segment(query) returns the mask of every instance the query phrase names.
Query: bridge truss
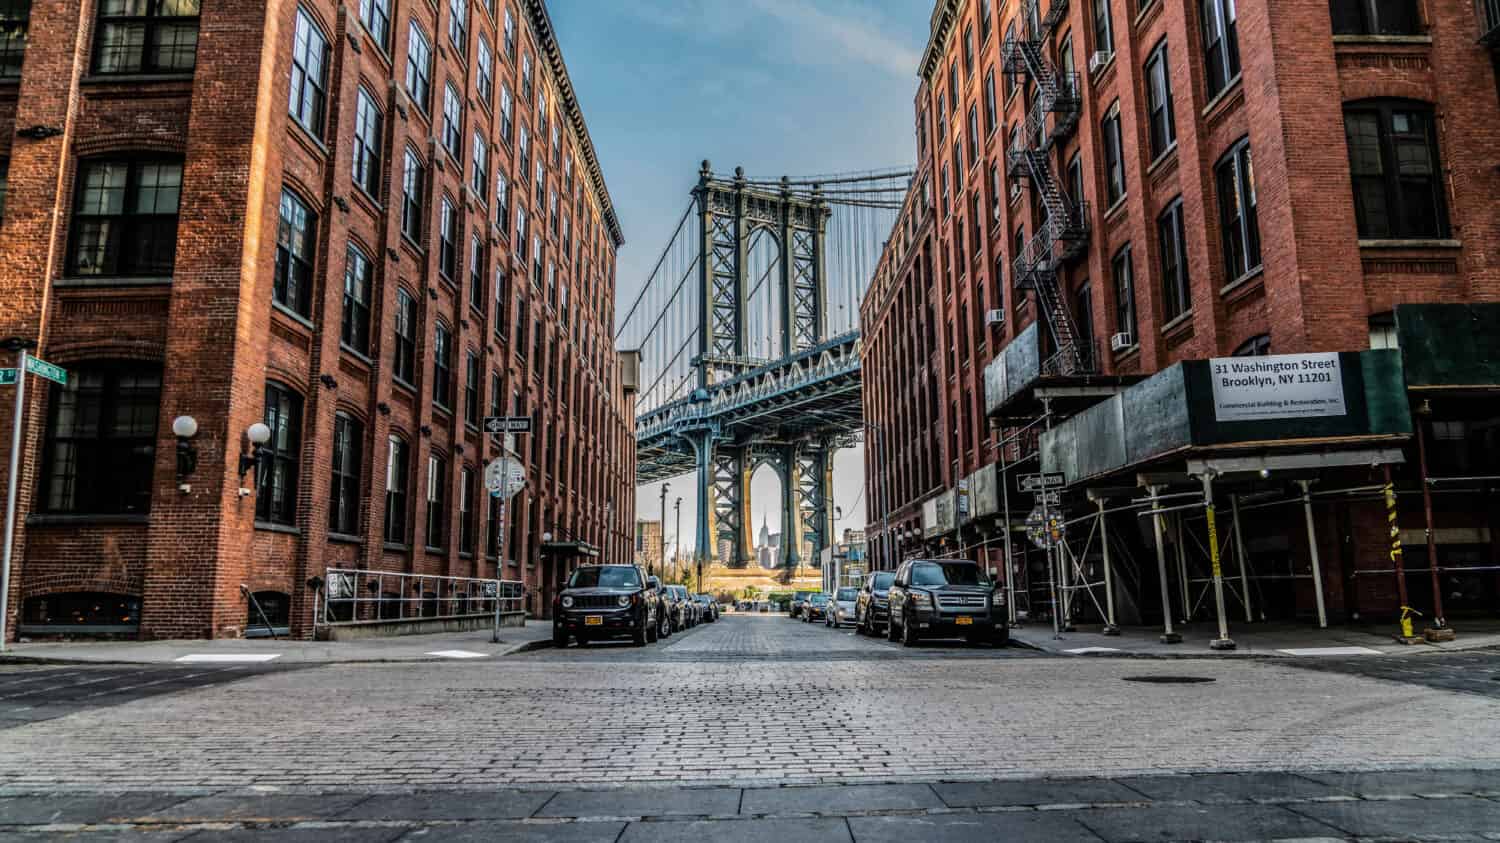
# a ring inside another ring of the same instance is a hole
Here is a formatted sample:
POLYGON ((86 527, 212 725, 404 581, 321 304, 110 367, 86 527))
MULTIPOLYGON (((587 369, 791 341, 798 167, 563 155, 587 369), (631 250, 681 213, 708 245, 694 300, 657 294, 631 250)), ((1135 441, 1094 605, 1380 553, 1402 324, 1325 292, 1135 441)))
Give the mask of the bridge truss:
POLYGON ((762 466, 771 466, 782 483, 782 562, 788 569, 800 564, 805 539, 816 561, 833 538, 832 473, 835 452, 858 442, 862 427, 858 306, 910 184, 910 170, 889 170, 770 180, 749 178, 738 168, 732 177, 716 176, 705 160, 690 203, 649 279, 616 330, 617 346, 641 351, 641 382, 637 397, 638 484, 691 473, 695 476, 697 511, 695 552, 700 565, 725 553, 729 564, 740 568, 751 563, 751 477, 762 466))

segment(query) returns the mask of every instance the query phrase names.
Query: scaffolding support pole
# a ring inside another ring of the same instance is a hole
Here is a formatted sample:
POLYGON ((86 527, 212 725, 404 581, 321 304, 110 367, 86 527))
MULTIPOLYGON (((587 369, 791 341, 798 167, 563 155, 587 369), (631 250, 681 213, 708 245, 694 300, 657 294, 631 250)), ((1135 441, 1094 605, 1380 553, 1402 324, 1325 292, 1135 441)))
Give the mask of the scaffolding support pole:
MULTIPOLYGON (((1180 634, 1174 632, 1171 616, 1170 593, 1167 577, 1167 567, 1164 544, 1162 518, 1161 514, 1152 514, 1152 520, 1158 565, 1163 613, 1164 632, 1160 639, 1163 644, 1181 643, 1182 639, 1180 634)), ((1159 486, 1148 486, 1152 510, 1158 509, 1158 496, 1159 486)))
POLYGON ((1302 499, 1309 544, 1309 549, 1318 619, 1320 628, 1327 628, 1327 617, 1323 589, 1320 560, 1309 489, 1312 481, 1300 478, 1297 482, 1301 487, 1303 492, 1302 499))
POLYGON ((1200 476, 1203 488, 1208 543, 1219 636, 1209 644, 1212 650, 1235 650, 1236 644, 1229 636, 1220 553, 1216 522, 1216 512, 1213 494, 1213 473, 1209 472, 1200 476))
POLYGON ((1003 446, 1001 452, 1001 462, 1002 468, 999 472, 999 480, 1002 496, 1002 510, 1003 550, 1005 557, 1005 580, 1007 596, 1008 622, 1013 628, 1017 622, 1012 547, 1011 515, 1008 496, 1008 467, 1005 467, 1003 446))
POLYGON ((1253 616, 1250 598, 1248 576, 1248 557, 1244 541, 1244 536, 1240 514, 1238 493, 1230 495, 1233 519, 1233 528, 1236 544, 1236 555, 1239 566, 1241 589, 1241 596, 1244 607, 1246 623, 1253 623, 1253 616))
POLYGON ((1105 625, 1102 633, 1107 636, 1116 636, 1120 634, 1116 621, 1112 579, 1112 565, 1108 531, 1107 526, 1107 516, 1105 512, 1107 500, 1099 497, 1096 501, 1099 512, 1098 516, 1103 557, 1103 567, 1107 616, 1105 625))
POLYGON ((1442 630, 1447 628, 1440 581, 1438 574, 1438 566, 1431 493, 1426 451, 1425 420, 1419 416, 1415 423, 1419 462, 1420 480, 1424 508, 1426 543, 1433 601, 1433 629, 1442 630))
MULTIPOLYGON (((1173 517, 1176 557, 1179 579, 1179 587, 1182 610, 1181 623, 1185 626, 1191 622, 1192 614, 1186 556, 1185 529, 1182 512, 1178 512, 1173 517)), ((1196 504, 1190 508, 1197 508, 1196 504)))

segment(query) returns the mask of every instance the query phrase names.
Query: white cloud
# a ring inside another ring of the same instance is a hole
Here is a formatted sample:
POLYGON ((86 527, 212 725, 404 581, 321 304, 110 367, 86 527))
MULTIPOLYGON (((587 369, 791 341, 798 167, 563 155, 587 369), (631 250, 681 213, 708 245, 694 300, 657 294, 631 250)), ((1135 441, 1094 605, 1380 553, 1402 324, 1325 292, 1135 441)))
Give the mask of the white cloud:
POLYGON ((866 9, 847 6, 836 12, 806 0, 752 0, 753 6, 793 27, 803 39, 812 42, 819 51, 809 54, 823 60, 851 60, 880 68, 897 77, 909 78, 914 76, 920 57, 918 53, 896 38, 885 33, 872 23, 873 15, 866 9), (831 48, 837 55, 827 53, 831 48))

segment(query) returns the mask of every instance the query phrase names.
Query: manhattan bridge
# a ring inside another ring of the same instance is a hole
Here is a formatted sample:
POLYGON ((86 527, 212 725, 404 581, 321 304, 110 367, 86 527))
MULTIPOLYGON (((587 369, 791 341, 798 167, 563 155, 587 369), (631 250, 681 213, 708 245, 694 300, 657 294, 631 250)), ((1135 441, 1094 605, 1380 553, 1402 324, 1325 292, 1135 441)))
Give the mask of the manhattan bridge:
POLYGON ((781 486, 782 565, 791 568, 817 559, 834 538, 834 509, 831 498, 834 453, 858 443, 862 435, 859 305, 910 186, 911 170, 882 170, 802 177, 756 178, 737 168, 732 175, 717 174, 705 160, 687 207, 642 290, 616 327, 616 347, 641 352, 641 370, 635 410, 639 485, 692 473, 696 492, 696 553, 701 564, 715 558, 726 545, 729 566, 744 567, 752 561, 751 477, 764 465, 774 469, 781 486), (812 560, 799 558, 804 542, 811 548, 812 560))

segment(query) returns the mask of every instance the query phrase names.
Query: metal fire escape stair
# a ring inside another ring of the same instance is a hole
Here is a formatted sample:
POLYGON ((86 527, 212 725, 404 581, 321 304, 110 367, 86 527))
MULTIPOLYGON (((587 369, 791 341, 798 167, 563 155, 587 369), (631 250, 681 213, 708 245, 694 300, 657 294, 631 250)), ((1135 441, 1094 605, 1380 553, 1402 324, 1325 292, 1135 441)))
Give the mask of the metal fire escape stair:
POLYGON ((1088 204, 1067 196, 1051 172, 1050 151, 1076 129, 1081 109, 1078 74, 1066 74, 1053 67, 1044 54, 1044 45, 1066 13, 1067 0, 1052 0, 1044 16, 1038 16, 1037 0, 1022 1, 1022 33, 1007 35, 1002 48, 1003 73, 1030 77, 1037 86, 1037 95, 1026 115, 1024 127, 1008 151, 1010 177, 1029 180, 1046 214, 1037 231, 1012 262, 1018 289, 1034 289, 1057 351, 1044 366, 1046 373, 1056 375, 1089 373, 1094 371, 1094 352, 1079 341, 1080 334, 1057 278, 1060 266, 1085 251, 1089 235, 1088 204))

